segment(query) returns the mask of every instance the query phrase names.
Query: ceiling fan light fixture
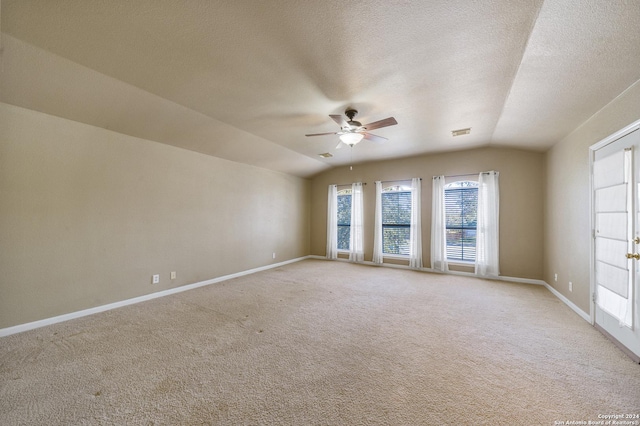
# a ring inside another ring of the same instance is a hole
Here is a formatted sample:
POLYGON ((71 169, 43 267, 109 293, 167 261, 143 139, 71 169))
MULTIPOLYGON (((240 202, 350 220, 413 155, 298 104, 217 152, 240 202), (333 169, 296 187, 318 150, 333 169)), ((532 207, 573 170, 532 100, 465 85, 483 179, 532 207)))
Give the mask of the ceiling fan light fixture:
POLYGON ((350 146, 353 146, 360 142, 364 137, 365 136, 361 133, 346 133, 339 136, 340 140, 344 143, 350 146))

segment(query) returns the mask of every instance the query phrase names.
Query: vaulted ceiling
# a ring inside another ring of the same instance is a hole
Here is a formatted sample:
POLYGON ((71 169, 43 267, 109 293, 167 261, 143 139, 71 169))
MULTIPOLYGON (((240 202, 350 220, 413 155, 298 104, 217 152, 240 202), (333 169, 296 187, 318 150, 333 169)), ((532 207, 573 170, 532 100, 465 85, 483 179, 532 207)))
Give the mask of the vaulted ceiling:
POLYGON ((345 1, 323 0, 111 0, 1 0, 1 56, 0 101, 119 132, 224 158, 305 177, 345 164, 486 146, 507 146, 545 151, 640 79, 640 0, 375 0, 345 1), (337 135, 308 138, 305 134, 340 130, 328 114, 342 114, 348 106, 359 110, 358 120, 365 123, 393 116, 399 124, 372 132, 389 139, 384 145, 363 141, 352 149, 336 149, 337 135), (471 127, 471 134, 452 138, 451 130, 471 127), (320 158, 319 153, 332 152, 332 158, 320 158))

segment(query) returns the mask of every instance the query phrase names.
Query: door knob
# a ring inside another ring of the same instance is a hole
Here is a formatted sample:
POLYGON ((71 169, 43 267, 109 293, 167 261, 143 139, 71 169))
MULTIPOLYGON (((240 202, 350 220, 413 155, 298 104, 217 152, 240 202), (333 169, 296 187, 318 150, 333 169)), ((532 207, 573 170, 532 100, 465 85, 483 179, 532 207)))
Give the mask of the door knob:
POLYGON ((640 244, 640 237, 635 237, 633 241, 636 244, 640 244))
POLYGON ((627 253, 626 256, 627 259, 633 259, 640 260, 640 253, 627 253))

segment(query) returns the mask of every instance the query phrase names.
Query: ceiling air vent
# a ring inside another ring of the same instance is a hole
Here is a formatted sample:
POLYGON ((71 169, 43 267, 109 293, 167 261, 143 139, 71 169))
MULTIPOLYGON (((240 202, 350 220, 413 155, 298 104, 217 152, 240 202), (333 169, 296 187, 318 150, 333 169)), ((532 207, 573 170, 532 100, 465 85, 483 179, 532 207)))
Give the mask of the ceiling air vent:
POLYGON ((465 128, 463 129, 453 130, 452 132, 452 136, 455 137, 457 136, 470 134, 470 132, 471 128, 465 128))
POLYGON ((333 155, 331 153, 327 152, 326 153, 318 154, 320 157, 327 158, 333 157, 333 155))

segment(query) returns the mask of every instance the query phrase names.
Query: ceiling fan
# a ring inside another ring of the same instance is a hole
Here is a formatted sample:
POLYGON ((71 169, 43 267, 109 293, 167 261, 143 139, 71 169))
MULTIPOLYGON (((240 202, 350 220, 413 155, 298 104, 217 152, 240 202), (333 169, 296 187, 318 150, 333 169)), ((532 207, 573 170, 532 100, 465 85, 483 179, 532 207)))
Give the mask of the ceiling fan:
POLYGON ((335 134, 339 135, 340 141, 336 147, 338 150, 342 145, 342 143, 352 147, 364 139, 377 143, 382 143, 389 139, 369 133, 369 130, 377 129, 398 124, 394 117, 390 117, 364 125, 354 119, 358 112, 357 110, 349 108, 344 112, 349 120, 345 121, 341 115, 328 115, 342 128, 337 132, 333 132, 310 134, 304 136, 317 136, 335 134))

